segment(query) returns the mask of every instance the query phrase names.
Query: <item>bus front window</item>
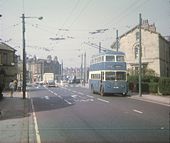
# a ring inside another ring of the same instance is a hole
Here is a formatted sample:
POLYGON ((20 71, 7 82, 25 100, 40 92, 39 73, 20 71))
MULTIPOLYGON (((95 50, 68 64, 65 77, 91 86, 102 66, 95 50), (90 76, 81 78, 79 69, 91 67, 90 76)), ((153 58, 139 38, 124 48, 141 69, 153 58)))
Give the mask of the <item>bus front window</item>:
POLYGON ((106 80, 115 80, 115 72, 106 72, 106 80))
POLYGON ((119 62, 124 62, 124 56, 116 56, 116 61, 119 62))
POLYGON ((115 57, 113 56, 106 56, 106 61, 110 61, 114 62, 115 61, 115 57))
POLYGON ((126 72, 117 72, 116 75, 116 79, 119 80, 126 80, 126 72))

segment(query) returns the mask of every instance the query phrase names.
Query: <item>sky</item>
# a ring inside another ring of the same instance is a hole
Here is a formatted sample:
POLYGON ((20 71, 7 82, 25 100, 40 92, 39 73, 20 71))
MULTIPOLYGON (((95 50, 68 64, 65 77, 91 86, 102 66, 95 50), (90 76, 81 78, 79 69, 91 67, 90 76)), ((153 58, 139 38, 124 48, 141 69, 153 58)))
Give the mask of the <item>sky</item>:
POLYGON ((119 30, 119 35, 123 34, 135 26, 139 23, 139 13, 141 13, 143 21, 144 20, 148 19, 150 24, 155 23, 156 29, 162 36, 166 36, 170 35, 170 0, 0 0, 0 13, 3 17, 0 17, 0 41, 4 42, 17 50, 16 54, 22 56, 22 14, 25 14, 26 44, 26 52, 28 57, 32 57, 36 54, 36 57, 46 59, 48 55, 57 56, 59 61, 63 61, 64 67, 80 67, 81 61, 81 55, 86 52, 87 58, 87 66, 89 65, 90 57, 100 51, 93 45, 99 45, 100 42, 103 48, 110 49, 111 44, 116 40, 116 30, 119 30), (37 19, 42 16, 42 20, 37 19))

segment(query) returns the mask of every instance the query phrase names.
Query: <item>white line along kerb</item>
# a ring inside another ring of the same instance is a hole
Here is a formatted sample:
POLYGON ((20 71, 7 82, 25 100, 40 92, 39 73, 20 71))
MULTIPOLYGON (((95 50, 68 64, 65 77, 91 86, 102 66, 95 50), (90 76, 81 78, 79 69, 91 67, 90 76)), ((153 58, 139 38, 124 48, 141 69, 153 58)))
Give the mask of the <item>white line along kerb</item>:
POLYGON ((34 107, 32 98, 31 100, 31 102, 33 113, 33 119, 35 128, 36 138, 37 143, 41 143, 40 135, 38 127, 37 120, 34 107))

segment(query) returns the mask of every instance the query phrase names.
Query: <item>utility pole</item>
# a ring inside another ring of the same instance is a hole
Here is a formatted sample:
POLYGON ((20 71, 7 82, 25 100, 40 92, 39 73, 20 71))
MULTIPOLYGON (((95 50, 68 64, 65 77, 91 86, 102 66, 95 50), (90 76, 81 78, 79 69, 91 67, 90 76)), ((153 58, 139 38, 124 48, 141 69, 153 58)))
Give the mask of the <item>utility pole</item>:
POLYGON ((83 54, 81 54, 81 81, 82 83, 83 75, 83 54))
POLYGON ((84 85, 85 87, 86 77, 86 51, 84 54, 84 85))
POLYGON ((63 59, 61 62, 61 80, 63 80, 63 59))
POLYGON ((42 17, 25 17, 25 16, 23 13, 21 19, 22 17, 22 29, 23 43, 23 90, 22 88, 23 94, 23 99, 27 98, 26 97, 25 92, 26 94, 26 56, 25 47, 26 47, 25 44, 26 46, 25 41, 26 41, 25 38, 25 18, 39 18, 37 19, 41 20, 44 18, 42 17))
POLYGON ((26 87, 26 59, 25 44, 25 17, 23 13, 22 16, 22 25, 23 39, 23 90, 22 88, 23 94, 23 99, 25 99, 26 95, 25 97, 26 87))
POLYGON ((142 96, 141 83, 141 56, 142 52, 141 41, 141 22, 142 24, 141 20, 142 22, 141 14, 140 12, 139 17, 139 96, 142 96))

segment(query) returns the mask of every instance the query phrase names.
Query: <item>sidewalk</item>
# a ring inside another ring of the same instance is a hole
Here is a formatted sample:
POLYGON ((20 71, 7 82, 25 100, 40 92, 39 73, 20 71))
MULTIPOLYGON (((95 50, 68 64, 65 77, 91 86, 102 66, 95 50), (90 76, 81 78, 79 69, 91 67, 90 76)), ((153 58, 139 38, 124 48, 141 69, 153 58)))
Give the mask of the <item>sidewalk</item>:
POLYGON ((169 106, 170 108, 170 96, 162 96, 158 95, 146 94, 142 94, 142 96, 138 96, 140 95, 137 93, 132 93, 131 97, 130 98, 144 101, 151 102, 164 105, 167 106, 169 106))
MULTIPOLYGON (((168 96, 162 96, 150 94, 142 94, 141 98, 138 94, 139 93, 130 93, 130 97, 128 98, 137 99, 135 100, 140 100, 154 103, 161 104, 167 106, 169 106, 170 108, 170 95, 168 96)), ((89 88, 89 85, 87 84, 83 85, 80 85, 80 87, 89 88)))
POLYGON ((30 112, 30 108, 29 99, 23 99, 22 97, 22 93, 20 92, 14 92, 14 94, 13 98, 10 98, 8 94, 8 92, 5 92, 3 93, 4 97, 0 102, 0 143, 28 143, 29 141, 29 124, 30 120, 29 118, 31 114, 30 112))

